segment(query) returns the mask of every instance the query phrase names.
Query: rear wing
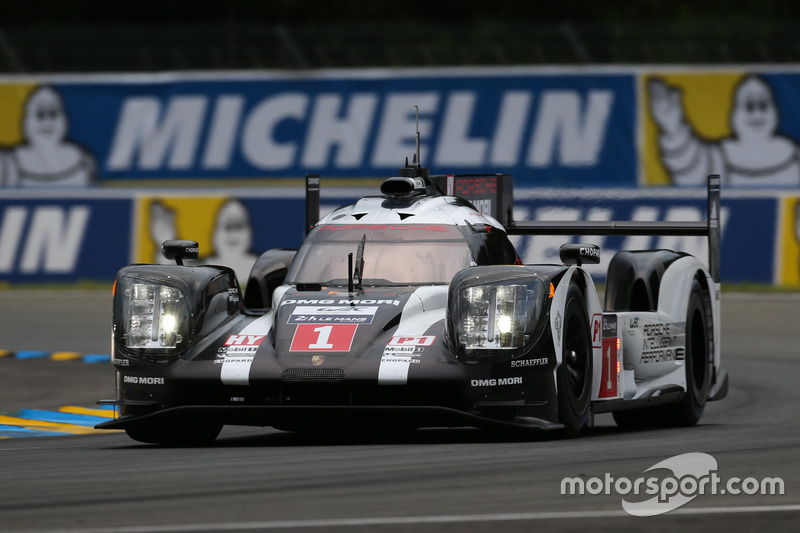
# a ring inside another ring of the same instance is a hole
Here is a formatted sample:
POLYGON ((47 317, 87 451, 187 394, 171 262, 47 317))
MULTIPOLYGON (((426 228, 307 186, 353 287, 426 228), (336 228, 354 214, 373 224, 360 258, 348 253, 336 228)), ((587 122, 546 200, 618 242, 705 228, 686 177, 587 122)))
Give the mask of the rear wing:
POLYGON ((721 251, 720 238, 720 175, 709 175, 707 183, 707 214, 706 221, 694 222, 669 221, 513 221, 505 227, 509 235, 647 235, 664 236, 669 235, 692 236, 706 236, 708 240, 709 262, 709 271, 715 283, 720 283, 720 255, 721 251))
MULTIPOLYGON (((709 175, 707 185, 707 221, 696 222, 662 221, 513 221, 513 182, 510 174, 493 174, 450 175, 430 176, 432 192, 436 194, 461 197, 471 202, 480 212, 491 216, 503 225, 509 235, 603 235, 704 236, 708 238, 709 270, 715 283, 720 283, 720 175, 709 175)), ((319 220, 320 191, 318 174, 308 174, 306 178, 306 227, 308 232, 319 220)))

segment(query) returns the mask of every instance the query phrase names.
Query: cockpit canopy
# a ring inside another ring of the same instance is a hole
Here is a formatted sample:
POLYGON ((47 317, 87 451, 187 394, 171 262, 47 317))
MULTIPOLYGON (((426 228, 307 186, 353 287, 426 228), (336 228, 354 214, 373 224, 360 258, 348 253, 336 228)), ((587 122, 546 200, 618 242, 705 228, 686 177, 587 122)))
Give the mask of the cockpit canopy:
POLYGON ((356 257, 358 244, 365 238, 361 286, 421 285, 449 283, 455 274, 470 266, 490 264, 514 264, 516 253, 503 231, 496 229, 492 238, 487 238, 492 232, 483 228, 481 233, 470 227, 447 224, 322 224, 314 228, 304 240, 288 272, 286 282, 290 284, 320 284, 324 286, 346 286, 348 282, 348 253, 356 257))

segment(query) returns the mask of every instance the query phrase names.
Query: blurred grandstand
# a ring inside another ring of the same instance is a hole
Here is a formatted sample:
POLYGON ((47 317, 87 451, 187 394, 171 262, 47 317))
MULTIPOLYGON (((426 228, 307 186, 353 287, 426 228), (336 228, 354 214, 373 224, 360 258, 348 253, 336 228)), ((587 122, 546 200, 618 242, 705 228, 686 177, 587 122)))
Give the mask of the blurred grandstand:
POLYGON ((94 2, 44 2, 47 7, 17 3, 0 21, 0 73, 40 73, 236 69, 296 69, 342 67, 377 67, 575 64, 666 64, 784 63, 800 61, 800 35, 797 31, 796 2, 741 1, 722 18, 713 16, 714 2, 704 3, 703 17, 693 17, 691 11, 676 9, 674 16, 666 17, 657 1, 583 3, 570 0, 559 2, 573 8, 570 15, 538 2, 408 2, 401 15, 389 13, 382 2, 229 1, 220 7, 220 13, 204 11, 189 2, 167 2, 151 10, 137 3, 138 11, 121 14, 94 2))

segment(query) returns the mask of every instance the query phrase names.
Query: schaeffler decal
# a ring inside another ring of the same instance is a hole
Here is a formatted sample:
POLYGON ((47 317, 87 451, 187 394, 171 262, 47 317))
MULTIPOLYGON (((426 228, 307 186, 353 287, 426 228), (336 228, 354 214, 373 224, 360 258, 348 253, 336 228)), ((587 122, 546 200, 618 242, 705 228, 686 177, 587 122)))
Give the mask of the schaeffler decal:
POLYGON ((249 373, 255 355, 259 347, 268 334, 272 326, 273 312, 268 312, 249 324, 237 334, 231 335, 227 338, 224 344, 225 353, 218 352, 216 362, 221 364, 220 377, 223 384, 230 385, 249 385, 249 373))
POLYGON ((289 324, 371 324, 373 320, 378 307, 374 306, 331 306, 327 307, 319 306, 315 307, 309 306, 298 306, 292 312, 288 321, 289 324))
POLYGON ((358 326, 357 324, 332 324, 328 325, 308 324, 299 324, 296 330, 290 347, 290 351, 336 351, 349 352, 358 326))

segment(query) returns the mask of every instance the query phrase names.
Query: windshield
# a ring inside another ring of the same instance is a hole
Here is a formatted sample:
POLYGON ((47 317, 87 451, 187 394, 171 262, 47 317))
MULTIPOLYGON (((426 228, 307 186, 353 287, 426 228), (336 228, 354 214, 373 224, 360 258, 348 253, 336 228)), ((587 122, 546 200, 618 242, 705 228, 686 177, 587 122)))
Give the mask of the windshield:
POLYGON ((355 224, 351 225, 321 225, 315 228, 303 242, 287 274, 287 284, 318 283, 324 285, 348 285, 348 254, 352 253, 355 261, 357 248, 362 238, 367 235, 363 253, 364 268, 362 286, 371 286, 449 283, 457 272, 475 263, 464 236, 457 227, 448 225, 380 224, 355 224))

